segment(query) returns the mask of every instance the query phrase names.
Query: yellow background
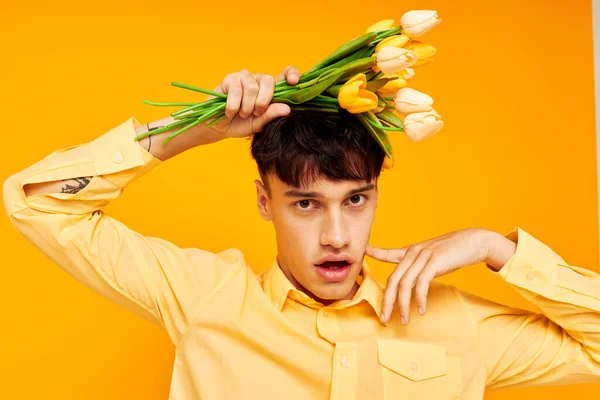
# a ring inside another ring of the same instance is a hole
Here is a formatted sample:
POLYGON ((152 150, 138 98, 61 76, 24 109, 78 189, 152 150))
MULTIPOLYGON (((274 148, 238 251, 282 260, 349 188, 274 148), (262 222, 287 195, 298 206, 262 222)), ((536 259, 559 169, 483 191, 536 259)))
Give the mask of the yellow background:
MULTIPOLYGON (((303 71, 377 20, 399 17, 409 9, 437 9, 444 22, 422 39, 439 48, 436 62, 420 68, 410 86, 430 94, 447 125, 439 134, 421 143, 412 143, 400 134, 392 133, 397 165, 382 175, 380 203, 371 242, 379 246, 402 246, 470 226, 479 226, 505 233, 518 225, 552 247, 570 263, 598 271, 598 237, 591 10, 590 1, 377 1, 235 1, 209 3, 201 1, 107 1, 99 3, 34 1, 3 3, 0 13, 2 144, 0 175, 3 179, 58 149, 90 140, 134 115, 143 123, 161 118, 178 109, 155 107, 140 103, 144 99, 158 101, 200 101, 206 97, 170 86, 175 81, 213 89, 227 73, 244 69, 275 74, 290 63, 303 71)), ((167 399, 174 355, 168 338, 160 329, 108 302, 61 271, 18 234, 4 217, 0 222, 3 258, 0 293, 2 307, 0 397, 9 399, 167 399)), ((163 237, 183 247, 197 246, 212 251, 240 247, 256 272, 266 268, 275 255, 274 230, 257 215, 253 179, 258 176, 244 139, 194 149, 168 162, 135 183, 105 211, 146 235, 163 237)), ((440 279, 496 301, 529 307, 512 289, 479 266, 468 267, 440 279)), ((593 399, 600 390, 600 384, 487 392, 486 399, 593 399)), ((394 266, 371 261, 380 280, 384 281, 394 266)))

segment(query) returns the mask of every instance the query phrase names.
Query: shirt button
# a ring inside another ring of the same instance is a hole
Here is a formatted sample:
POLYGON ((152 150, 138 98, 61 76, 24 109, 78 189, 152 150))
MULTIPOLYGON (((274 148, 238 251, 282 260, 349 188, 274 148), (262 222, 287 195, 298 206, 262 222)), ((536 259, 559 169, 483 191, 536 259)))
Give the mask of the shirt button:
POLYGON ((324 310, 323 313, 323 314, 325 317, 329 317, 331 314, 328 310, 324 310))
POLYGON ((532 271, 529 271, 527 275, 527 279, 532 280, 535 278, 535 270, 530 270, 532 271))
POLYGON ((416 362, 415 361, 411 361, 410 363, 410 367, 413 372, 417 372, 418 368, 418 366, 416 362))
POLYGON ((122 156, 121 152, 116 152, 114 159, 115 162, 120 164, 121 163, 123 162, 123 154, 122 156))
POLYGON ((278 308, 279 308, 279 301, 277 301, 279 300, 275 301, 275 307, 278 308))
POLYGON ((347 356, 343 356, 341 362, 341 366, 345 369, 346 369, 351 365, 350 361, 349 361, 347 356))

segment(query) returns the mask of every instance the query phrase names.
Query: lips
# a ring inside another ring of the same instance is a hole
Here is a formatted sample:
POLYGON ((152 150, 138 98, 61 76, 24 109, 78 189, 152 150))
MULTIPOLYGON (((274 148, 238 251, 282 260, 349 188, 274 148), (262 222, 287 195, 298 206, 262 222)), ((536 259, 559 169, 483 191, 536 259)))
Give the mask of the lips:
POLYGON ((354 261, 349 255, 345 254, 338 255, 328 255, 320 259, 315 265, 318 266, 342 266, 354 263, 354 261))

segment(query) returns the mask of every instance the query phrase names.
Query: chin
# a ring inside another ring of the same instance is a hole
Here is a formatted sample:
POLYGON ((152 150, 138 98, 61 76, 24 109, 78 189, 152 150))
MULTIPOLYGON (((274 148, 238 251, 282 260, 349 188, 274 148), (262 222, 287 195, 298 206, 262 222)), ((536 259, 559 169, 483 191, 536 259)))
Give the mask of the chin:
POLYGON ((354 286, 355 280, 348 279, 348 282, 341 282, 337 284, 333 288, 333 285, 328 285, 328 287, 322 287, 311 292, 318 298, 323 300, 334 301, 345 299, 351 292, 354 286))

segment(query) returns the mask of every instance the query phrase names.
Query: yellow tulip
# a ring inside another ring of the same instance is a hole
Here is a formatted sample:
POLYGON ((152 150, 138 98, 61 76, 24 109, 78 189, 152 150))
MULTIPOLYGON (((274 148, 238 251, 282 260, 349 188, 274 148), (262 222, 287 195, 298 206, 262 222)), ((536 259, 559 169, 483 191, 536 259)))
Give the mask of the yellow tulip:
POLYGON ((392 46, 384 46, 377 54, 377 68, 385 74, 392 74, 397 73, 408 67, 411 67, 418 59, 418 55, 412 51, 403 48, 399 48, 392 46))
POLYGON ((413 68, 426 64, 433 61, 433 57, 437 51, 433 45, 413 40, 405 47, 409 50, 415 52, 418 56, 418 60, 413 64, 413 68))
POLYGON ((384 161, 382 165, 382 168, 383 170, 390 169, 393 167, 394 163, 394 159, 389 157, 385 156, 384 161))
POLYGON ((397 91, 394 99, 395 105, 395 109, 400 113, 405 115, 413 113, 432 111, 433 98, 428 95, 411 88, 402 88, 397 91))
POLYGON ((393 28, 395 24, 395 20, 393 19, 388 19, 386 20, 382 20, 375 23, 370 26, 366 29, 364 33, 367 33, 380 31, 387 30, 393 28))
POLYGON ((338 96, 338 101, 341 107, 354 114, 360 113, 376 109, 378 106, 378 100, 377 95, 365 89, 367 84, 366 74, 360 73, 351 78, 340 88, 338 96))
POLYGON ((384 75, 380 77, 383 78, 397 77, 398 78, 388 82, 383 86, 376 91, 376 93, 383 97, 391 97, 395 96, 399 89, 404 88, 409 84, 401 75, 397 74, 392 74, 388 75, 384 75))
POLYGON ((400 24, 402 28, 402 32, 412 37, 418 37, 424 34, 443 21, 437 17, 437 11, 427 10, 413 10, 407 12, 401 17, 400 24))
POLYGON ((431 111, 414 113, 407 115, 404 120, 404 131, 408 139, 414 142, 419 142, 431 136, 439 131, 444 125, 440 115, 433 109, 429 110, 431 111))
POLYGON ((377 52, 383 47, 388 45, 401 48, 405 46, 410 40, 410 37, 406 35, 394 35, 384 39, 376 45, 375 52, 377 52))

